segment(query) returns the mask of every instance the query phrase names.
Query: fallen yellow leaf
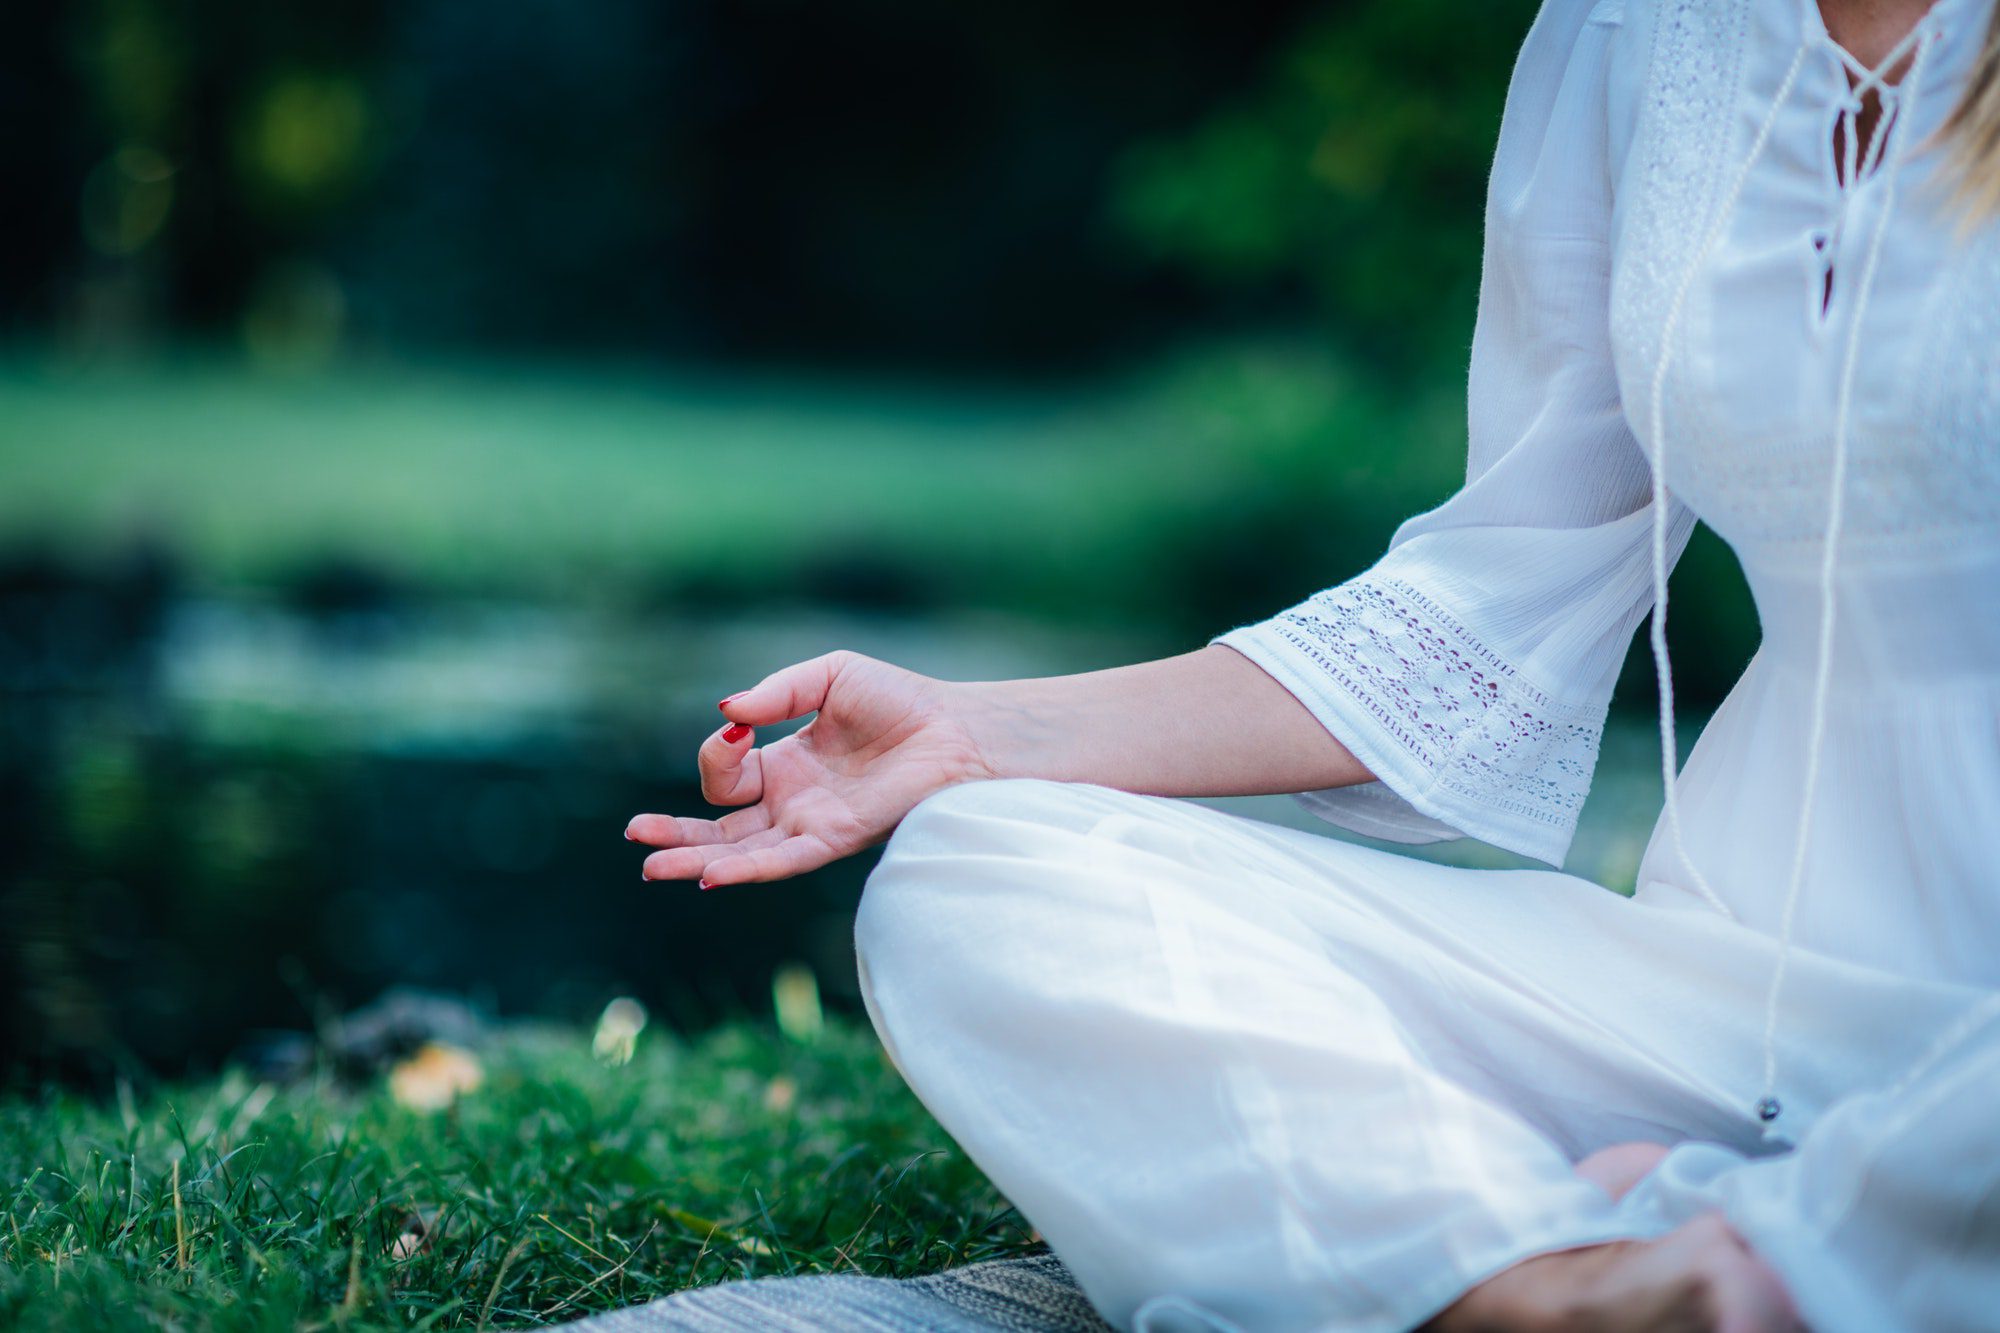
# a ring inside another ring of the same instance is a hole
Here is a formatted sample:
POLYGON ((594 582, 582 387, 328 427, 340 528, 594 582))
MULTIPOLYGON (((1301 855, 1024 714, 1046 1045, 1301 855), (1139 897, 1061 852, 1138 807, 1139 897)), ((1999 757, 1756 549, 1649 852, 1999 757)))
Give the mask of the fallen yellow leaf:
POLYGON ((389 1082, 391 1095, 398 1104, 417 1111, 434 1112, 447 1108, 460 1096, 478 1089, 484 1081, 483 1067, 471 1052, 448 1044, 432 1042, 422 1046, 412 1056, 393 1067, 389 1082))

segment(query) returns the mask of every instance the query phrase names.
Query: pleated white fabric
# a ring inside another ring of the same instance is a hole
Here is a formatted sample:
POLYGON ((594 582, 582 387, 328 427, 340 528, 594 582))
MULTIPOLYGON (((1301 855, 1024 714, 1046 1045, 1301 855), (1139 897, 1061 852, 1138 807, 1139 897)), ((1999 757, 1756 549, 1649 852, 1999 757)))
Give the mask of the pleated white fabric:
POLYGON ((1890 90, 1877 153, 1836 164, 1833 128, 1856 109, 1844 59, 1809 0, 1547 0, 1516 65, 1492 175, 1463 490, 1404 525, 1374 567, 1266 620, 1217 635, 1289 688, 1380 780, 1301 797, 1333 822, 1389 839, 1472 836, 1560 865, 1587 789, 1613 677, 1651 598, 1653 464, 1668 483, 1670 554, 1701 518, 1735 548, 1756 596, 1765 642, 1678 775, 1679 840, 1656 828, 1630 901, 1563 873, 1453 870, 1158 798, 1025 780, 954 787, 921 804, 893 837, 863 901, 857 935, 870 1011, 913 1088, 1051 1242, 1107 1317, 1125 1328, 1410 1329, 1491 1271, 1546 1249, 1659 1231, 1719 1208, 1776 1264, 1815 1330, 1987 1329, 2000 1309, 2000 610, 2000 224, 1957 232, 1933 135, 1962 91, 1995 0, 1940 0, 1919 26, 1923 92, 1890 90), (1631 1138, 1677 1145, 1661 1168, 1619 1206, 1571 1175, 1577 1156, 1631 1138), (1807 784, 1825 591, 1834 603, 1819 776, 1807 784), (1844 455, 1840 542, 1823 583, 1835 453, 1844 455), (1807 834, 1792 920, 1794 833, 1807 834), (1766 1090, 1782 1100, 1775 1124, 1756 1110, 1766 1090))
MULTIPOLYGON (((1800 1176, 1773 1173, 1739 1205, 1720 1183, 1777 1162, 1735 1086, 1758 1072, 1757 1004, 1778 946, 1770 937, 1676 903, 1635 903, 1559 871, 1482 871, 1440 866, 1165 798, 1031 779, 948 787, 906 817, 865 891, 857 927, 864 996, 894 1060, 931 1111, 1045 1236, 1107 1318, 1125 1329, 1411 1329, 1481 1278, 1529 1254, 1615 1237, 1653 1235, 1710 1206, 1785 1233, 1812 1220, 1786 1206, 1800 1176), (1704 1146, 1697 1181, 1620 1206, 1572 1175, 1571 1162, 1602 1146, 1633 1139, 1704 1146)), ((1873 1129, 1906 1113, 1900 1104, 1861 1114, 1847 1100, 1853 1070, 1891 1068, 1977 1010, 1978 988, 1914 979, 1802 952, 1785 995, 1791 1094, 1806 1119, 1843 1106, 1826 1191, 1844 1188, 1875 1163, 1873 1129)), ((1951 1237, 1993 1185, 1993 1084, 1954 1106, 1959 1145, 1985 1153, 1960 1173, 1936 1172, 1873 1222, 1891 1232, 1936 1209, 1919 1234, 1951 1237)), ((1786 1275, 1805 1292, 1843 1293, 1879 1238, 1862 1228, 1840 1248, 1786 1243, 1786 1275)), ((1969 1256, 1957 1287, 1986 1316, 2000 1290, 1993 1252, 1969 1256)), ((1977 1321, 1883 1323, 1827 1318, 1816 1329, 1979 1328, 1977 1321)))

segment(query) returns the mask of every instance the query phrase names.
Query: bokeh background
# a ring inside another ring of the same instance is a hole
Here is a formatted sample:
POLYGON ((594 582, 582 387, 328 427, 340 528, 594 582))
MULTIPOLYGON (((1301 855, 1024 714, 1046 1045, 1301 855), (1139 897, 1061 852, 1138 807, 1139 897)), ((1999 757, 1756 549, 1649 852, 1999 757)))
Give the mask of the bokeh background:
MULTIPOLYGON (((699 811, 691 758, 721 696, 796 658, 846 646, 957 679, 1081 670, 1187 649, 1342 578, 1375 558, 1399 519, 1448 495, 1462 471, 1464 386, 1486 165, 1530 0, 1275 0, 1271 3, 828 0, 294 0, 14 0, 0 20, 0 898, 0 1081, 210 1068, 270 1029, 304 1029, 399 984, 464 995, 499 1013, 586 1019, 622 993, 684 1030, 767 1005, 774 967, 805 965, 836 1008, 854 1004, 850 916, 869 857, 788 884, 716 895, 642 882, 621 827, 635 810, 699 811)), ((1678 573, 1673 640, 1683 694, 1713 702, 1755 645, 1755 620, 1726 551, 1700 537, 1678 573)), ((1575 867, 1615 885, 1631 875, 1659 790, 1644 719, 1614 725, 1575 867)), ((1635 662, 1619 705, 1651 707, 1649 672, 1635 662)), ((1249 809, 1299 819, 1282 797, 1249 809)))

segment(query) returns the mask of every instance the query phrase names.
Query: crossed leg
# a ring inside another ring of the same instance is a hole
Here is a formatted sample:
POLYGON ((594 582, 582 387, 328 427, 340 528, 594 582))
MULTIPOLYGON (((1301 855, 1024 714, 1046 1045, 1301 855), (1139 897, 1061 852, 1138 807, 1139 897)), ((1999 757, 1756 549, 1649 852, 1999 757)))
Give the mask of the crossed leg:
POLYGON ((1720 1222, 1638 1226, 1572 1164, 1621 1140, 1743 1137, 1750 1128, 1673 1059, 1616 1039, 1590 1003, 1636 956, 1591 921, 1626 905, 1592 885, 1548 872, 1458 872, 1169 801, 1080 785, 1011 779, 947 789, 911 812, 871 879, 856 928, 866 1001, 893 1059, 942 1124, 1048 1239, 1107 1318, 1133 1329, 1413 1329, 1530 1328, 1625 1308, 1652 1322, 1605 1322, 1599 1327, 1788 1328, 1782 1289, 1720 1222))

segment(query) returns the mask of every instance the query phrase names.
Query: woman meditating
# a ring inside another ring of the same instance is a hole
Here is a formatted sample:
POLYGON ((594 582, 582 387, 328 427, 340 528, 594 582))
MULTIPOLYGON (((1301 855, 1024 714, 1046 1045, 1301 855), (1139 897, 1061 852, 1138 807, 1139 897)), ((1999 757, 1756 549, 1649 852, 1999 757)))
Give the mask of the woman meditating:
POLYGON ((856 922, 866 1005, 908 1083, 1119 1327, 1150 1330, 1663 1329, 1971 1330, 2000 1328, 2000 36, 1986 0, 1547 0, 1518 57, 1491 177, 1462 490, 1404 525, 1372 569, 1175 658, 1057 679, 947 684, 845 651, 786 667, 729 700, 698 760, 720 821, 640 815, 648 876, 730 888, 789 877, 888 838, 856 922), (1668 795, 1629 900, 1559 871, 1451 869, 1169 798, 1286 791, 1346 828, 1403 842, 1469 836, 1560 866, 1572 836, 1620 658, 1651 609, 1668 795), (1677 774, 1664 635, 1667 572, 1698 517, 1734 547, 1755 593, 1764 643, 1677 774), (754 729, 817 713, 806 728, 759 748, 754 729))

